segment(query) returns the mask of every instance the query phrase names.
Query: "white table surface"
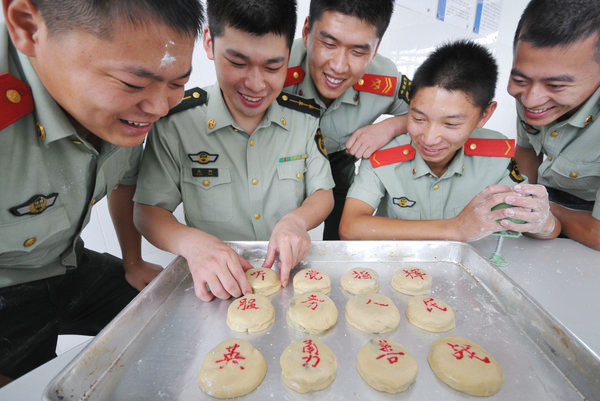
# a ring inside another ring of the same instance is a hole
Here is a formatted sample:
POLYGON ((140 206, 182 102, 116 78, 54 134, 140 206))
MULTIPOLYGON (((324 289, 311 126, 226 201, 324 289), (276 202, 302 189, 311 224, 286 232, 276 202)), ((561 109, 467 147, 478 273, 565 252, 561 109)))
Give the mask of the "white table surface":
MULTIPOLYGON (((501 253, 510 264, 502 270, 522 287, 545 309, 572 332, 594 352, 600 356, 600 303, 596 294, 600 289, 600 253, 571 240, 565 239, 557 239, 545 241, 523 237, 519 239, 505 238, 501 253)), ((41 400, 44 388, 57 373, 65 366, 87 345, 88 341, 68 351, 6 386, 0 390, 0 401, 34 401, 41 400)), ((496 244, 496 237, 489 237, 472 244, 482 256, 487 257, 494 251, 496 244)))

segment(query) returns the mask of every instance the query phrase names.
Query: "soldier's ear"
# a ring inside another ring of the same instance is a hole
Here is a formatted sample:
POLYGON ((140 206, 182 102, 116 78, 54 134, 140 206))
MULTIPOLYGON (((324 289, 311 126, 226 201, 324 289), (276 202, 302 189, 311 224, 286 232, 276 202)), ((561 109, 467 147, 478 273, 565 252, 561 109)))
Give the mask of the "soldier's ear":
POLYGON ((478 128, 482 128, 492 116, 497 106, 497 102, 496 101, 492 101, 486 108, 483 112, 476 127, 478 128))
POLYGON ((5 20, 9 34, 14 45, 19 51, 29 56, 35 56, 35 48, 38 41, 38 34, 41 24, 45 25, 40 13, 31 0, 2 0, 4 14, 5 20))
POLYGON ((302 30, 302 41, 306 49, 307 47, 307 45, 308 37, 310 33, 309 25, 309 21, 308 17, 306 17, 302 30))
POLYGON ((213 60, 214 60, 214 41, 212 37, 211 36, 210 31, 208 27, 204 27, 203 40, 203 46, 206 52, 208 59, 213 60))

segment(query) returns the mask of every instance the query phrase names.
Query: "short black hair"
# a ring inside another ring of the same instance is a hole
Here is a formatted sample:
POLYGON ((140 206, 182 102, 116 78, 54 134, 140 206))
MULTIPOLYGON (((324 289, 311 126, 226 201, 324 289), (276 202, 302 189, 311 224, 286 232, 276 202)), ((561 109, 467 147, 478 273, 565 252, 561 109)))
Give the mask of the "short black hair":
POLYGON ((600 5, 597 0, 531 0, 525 9, 518 24, 515 35, 513 45, 515 49, 519 40, 531 43, 535 47, 543 48, 569 45, 575 42, 586 39, 595 34, 599 36, 594 57, 600 64, 600 5))
POLYGON ((494 97, 498 72, 498 68, 495 59, 487 49, 469 40, 460 40, 439 46, 419 67, 416 71, 412 81, 410 97, 412 100, 420 88, 437 86, 450 91, 461 91, 469 95, 475 105, 484 111, 492 101, 494 97))
POLYGON ((135 26, 150 25, 159 20, 174 31, 195 39, 201 34, 203 25, 205 19, 203 7, 199 0, 32 0, 42 17, 51 34, 61 33, 76 29, 82 29, 101 38, 111 38, 115 21, 126 21, 135 26))
POLYGON ((207 0, 208 22, 211 36, 215 38, 223 35, 226 26, 256 35, 274 34, 284 36, 290 50, 294 39, 297 19, 296 0, 207 0))
POLYGON ((382 38, 390 22, 394 7, 394 0, 311 0, 308 19, 309 29, 312 29, 313 24, 321 19, 324 12, 330 11, 337 12, 342 14, 356 17, 376 27, 378 39, 382 38))

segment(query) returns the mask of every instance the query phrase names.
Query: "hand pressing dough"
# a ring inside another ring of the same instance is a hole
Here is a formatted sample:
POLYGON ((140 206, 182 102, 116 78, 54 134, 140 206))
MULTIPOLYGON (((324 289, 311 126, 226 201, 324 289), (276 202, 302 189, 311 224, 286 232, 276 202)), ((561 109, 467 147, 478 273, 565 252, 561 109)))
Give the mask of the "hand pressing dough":
POLYGON ((334 302, 326 295, 315 293, 308 293, 295 296, 290 302, 287 312, 287 322, 289 326, 301 331, 308 332, 314 334, 323 333, 335 325, 338 316, 338 312, 334 302))
POLYGON ((358 354, 357 363, 357 369, 361 377, 372 387, 377 390, 392 393, 396 393, 404 391, 414 382, 417 374, 418 368, 416 359, 407 351, 405 347, 395 341, 378 338, 373 338, 366 345, 362 347, 358 354))
POLYGON ((399 324, 401 317, 397 308, 391 299, 381 294, 364 294, 354 296, 347 302, 345 310, 345 316, 348 323, 359 330, 369 333, 384 333, 394 330, 399 324))
POLYGON ((402 293, 409 295, 425 295, 430 293, 432 285, 432 277, 424 270, 417 268, 406 267, 398 270, 395 273, 392 280, 392 287, 402 293))
POLYGON ((352 294, 378 293, 379 289, 379 279, 378 275, 374 270, 367 268, 354 268, 342 275, 341 282, 342 288, 352 294))
POLYGON ((258 332, 265 330, 272 325, 275 320, 275 310, 269 299, 266 296, 258 294, 251 294, 242 297, 232 302, 228 308, 227 317, 227 324, 231 330, 242 332, 247 332, 251 333, 258 332))
POLYGON ((408 320, 412 324, 424 330, 432 332, 444 332, 450 330, 455 327, 455 316, 451 307, 443 301, 438 299, 427 296, 415 296, 409 301, 408 306, 405 312, 408 320))
POLYGON ((492 395, 499 391, 505 379, 502 369, 496 360, 482 347, 470 340, 459 337, 444 337, 433 343, 428 356, 428 361, 432 370, 438 378, 454 389, 476 396, 487 396, 492 395))
POLYGON ((292 389, 300 393, 322 390, 330 385, 334 380, 336 376, 337 364, 336 358, 332 350, 325 344, 319 340, 311 338, 305 338, 293 341, 283 352, 280 358, 280 363, 282 371, 282 379, 285 384, 292 389))
POLYGON ((328 294, 331 290, 331 281, 329 276, 323 272, 313 268, 309 268, 297 272, 294 276, 293 282, 294 292, 300 294, 311 292, 316 293, 328 294))
POLYGON ((270 268, 253 268, 246 271, 246 277, 254 293, 269 296, 279 292, 281 287, 279 274, 270 268))
POLYGON ((247 394, 254 390, 261 383, 265 376, 267 368, 266 362, 262 354, 247 341, 235 338, 224 341, 211 350, 205 358, 201 366, 198 379, 200 387, 209 395, 216 398, 232 398, 247 394))

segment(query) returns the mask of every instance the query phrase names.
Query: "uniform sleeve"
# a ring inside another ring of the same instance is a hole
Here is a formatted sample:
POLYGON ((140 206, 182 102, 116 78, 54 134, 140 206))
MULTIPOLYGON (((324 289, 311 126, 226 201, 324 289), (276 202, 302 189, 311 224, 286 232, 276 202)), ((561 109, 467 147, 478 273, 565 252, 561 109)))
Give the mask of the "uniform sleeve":
MULTIPOLYGON (((314 123, 310 125, 310 132, 313 134, 307 138, 308 143, 307 150, 308 155, 305 175, 306 177, 305 184, 307 196, 311 195, 318 190, 325 189, 329 189, 333 188, 335 184, 332 175, 329 160, 319 149, 318 141, 320 133, 317 119, 313 119, 314 123)), ((324 149, 324 145, 321 138, 322 149, 324 149)))
POLYGON ((140 163, 142 157, 143 147, 144 146, 140 145, 133 148, 130 155, 128 169, 120 180, 120 184, 127 186, 136 185, 140 163))
POLYGON ((596 197, 594 207, 592 213, 592 215, 595 219, 600 220, 600 188, 599 188, 596 194, 596 197))
POLYGON ((177 134, 168 130, 158 125, 153 128, 149 135, 143 154, 134 201, 138 203, 155 206, 159 206, 172 212, 182 201, 180 177, 180 164, 178 146, 177 144, 169 144, 167 137, 178 138, 177 134))
POLYGON ((524 175, 519 174, 517 165, 515 161, 508 160, 506 169, 503 170, 502 173, 496 183, 496 185, 506 185, 511 187, 517 184, 528 184, 528 178, 524 175))
POLYGON ((393 100, 385 114, 395 115, 393 116, 406 115, 409 109, 408 96, 411 81, 408 77, 400 73, 395 69, 395 76, 397 77, 396 86, 394 93, 393 100))
POLYGON ((361 162, 358 173, 354 178, 353 183, 349 189, 347 197, 358 199, 368 204, 376 210, 379 206, 381 200, 385 195, 386 191, 383 184, 375 172, 368 159, 363 159, 361 162))

